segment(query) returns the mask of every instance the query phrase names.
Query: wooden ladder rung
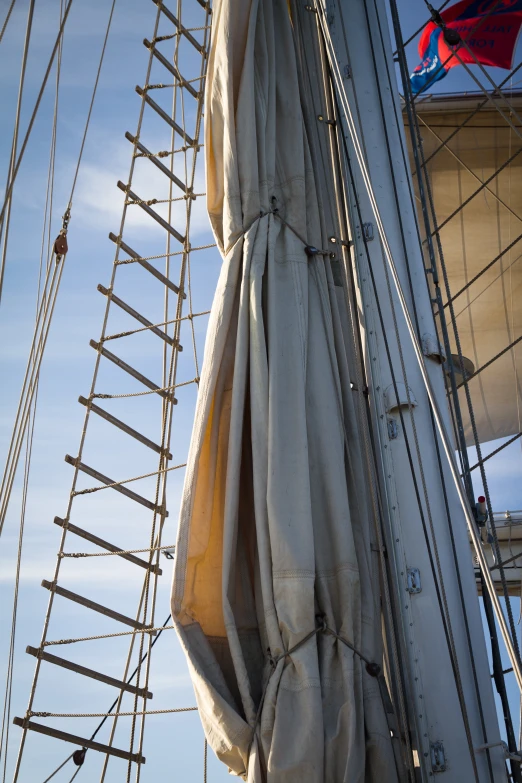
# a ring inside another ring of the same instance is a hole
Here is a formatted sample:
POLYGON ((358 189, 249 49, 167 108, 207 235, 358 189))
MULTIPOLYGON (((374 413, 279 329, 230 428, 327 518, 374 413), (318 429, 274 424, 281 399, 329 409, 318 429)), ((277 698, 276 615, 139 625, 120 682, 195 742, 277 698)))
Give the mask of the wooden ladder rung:
POLYGON ((150 389, 157 392, 161 396, 166 399, 169 399, 173 404, 177 404, 177 400, 172 394, 164 390, 152 381, 118 357, 114 354, 103 347, 94 340, 90 340, 90 346, 101 353, 105 357, 150 389))
POLYGON ((178 344, 176 340, 171 337, 164 331, 153 325, 153 323, 140 314, 129 305, 104 286, 100 284, 97 287, 99 292, 106 296, 110 296, 112 302, 133 317, 144 326, 149 327, 149 331, 155 334, 165 341, 168 344, 172 346, 175 345, 180 353, 183 349, 182 346, 178 344))
POLYGON ((107 485, 114 484, 111 488, 117 491, 153 511, 155 511, 165 517, 168 517, 168 512, 161 507, 156 505, 147 499, 129 489, 121 484, 116 484, 113 479, 108 477, 96 470, 79 461, 70 455, 66 455, 65 460, 68 464, 72 465, 93 478, 107 485))
POLYGON ((118 180, 117 185, 119 189, 126 193, 128 197, 134 200, 141 209, 142 209, 182 244, 185 242, 185 237, 183 236, 154 210, 146 204, 132 191, 122 182, 118 180))
POLYGON ((167 459, 172 459, 172 454, 165 449, 162 449, 161 446, 135 430, 100 407, 82 396, 78 398, 79 403, 87 407, 96 414, 154 451, 159 454, 165 454, 167 459))
POLYGON ((147 39, 143 39, 143 43, 147 49, 151 51, 156 59, 177 79, 183 87, 187 89, 194 98, 198 100, 199 95, 192 85, 183 78, 177 68, 167 60, 161 52, 157 50, 155 46, 147 39))
POLYGON ((131 144, 135 145, 138 150, 146 156, 149 160, 184 192, 188 195, 192 194, 192 190, 187 188, 185 183, 184 183, 172 172, 139 141, 130 133, 126 131, 125 137, 131 144))
MULTIPOLYGON (((67 525, 67 530, 72 533, 100 547, 112 552, 118 552, 122 551, 123 547, 118 547, 79 527, 69 522, 67 525)), ((157 565, 148 562, 131 554, 120 554, 119 557, 143 568, 162 575, 162 569, 157 565)), ((66 526, 65 520, 56 516, 53 522, 62 528, 66 526)))
POLYGON ((172 13, 160 0, 153 0, 153 1, 165 15, 196 49, 201 54, 206 58, 207 54, 204 48, 191 34, 172 13))
POLYGON ((144 101, 174 130, 180 135, 189 146, 194 146, 195 142, 183 129, 180 125, 167 114, 138 84, 135 88, 135 90, 140 97, 143 97, 144 101))
POLYGON ((138 753, 134 754, 123 750, 61 731, 51 727, 36 723, 26 719, 15 717, 12 724, 22 727, 21 728, 30 730, 71 743, 80 747, 98 751, 102 753, 138 763, 145 764, 146 760, 144 756, 138 753))
MULTIPOLYGON (((61 596, 86 607, 134 628, 138 630, 145 630, 149 627, 135 620, 84 597, 46 580, 43 580, 41 584, 45 588, 61 596)), ((157 631, 152 631, 152 635, 156 635, 157 631)))
MULTIPOLYGON (((109 235, 109 239, 122 248, 124 252, 128 254, 132 258, 136 259, 138 263, 172 291, 177 294, 179 294, 179 290, 178 286, 145 260, 119 237, 111 232, 109 235)), ((186 294, 184 292, 182 295, 185 300, 186 294)))
POLYGON ((30 646, 26 647, 26 653, 45 661, 109 685, 121 690, 129 692, 143 698, 152 699, 154 695, 149 691, 132 685, 70 661, 30 646))

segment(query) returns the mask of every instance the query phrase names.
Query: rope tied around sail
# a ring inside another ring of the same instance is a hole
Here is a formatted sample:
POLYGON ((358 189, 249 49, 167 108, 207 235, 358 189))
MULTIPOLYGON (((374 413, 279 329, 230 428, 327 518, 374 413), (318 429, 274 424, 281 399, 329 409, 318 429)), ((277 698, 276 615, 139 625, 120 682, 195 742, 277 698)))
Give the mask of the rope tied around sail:
MULTIPOLYGON (((275 657, 271 656, 270 647, 267 651, 268 655, 268 660, 271 670, 265 682, 253 726, 248 751, 248 758, 250 758, 251 749, 260 720, 265 698, 271 678, 275 671, 278 663, 298 650, 307 642, 321 633, 333 636, 336 640, 341 642, 347 647, 366 664, 365 668, 369 676, 379 679, 380 692, 382 697, 384 696, 381 670, 381 666, 377 663, 371 661, 350 642, 345 638, 328 626, 325 615, 319 615, 315 617, 317 624, 316 628, 307 634, 292 647, 275 657)), ((386 685, 384 682, 384 687, 386 690, 386 685)))
MULTIPOLYGON (((264 217, 272 215, 280 220, 303 244, 306 255, 310 258, 317 256, 321 256, 335 258, 335 254, 329 250, 319 249, 309 244, 294 227, 285 220, 279 213, 279 208, 276 206, 277 202, 277 197, 271 196, 272 208, 267 211, 260 211, 259 215, 255 218, 252 221, 223 252, 223 256, 227 256, 231 250, 235 247, 238 241, 245 236, 256 223, 264 217)), ((330 241, 336 241, 334 237, 330 241)), ((348 244, 343 242, 342 244, 348 244)))

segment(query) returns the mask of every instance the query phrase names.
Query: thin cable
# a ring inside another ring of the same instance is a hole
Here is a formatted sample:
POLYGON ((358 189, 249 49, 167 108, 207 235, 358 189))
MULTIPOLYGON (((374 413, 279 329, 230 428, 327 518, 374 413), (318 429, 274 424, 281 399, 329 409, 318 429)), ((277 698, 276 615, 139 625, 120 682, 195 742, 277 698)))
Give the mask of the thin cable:
MULTIPOLYGON (((436 259, 430 233, 430 223, 426 207, 421 162, 423 151, 419 157, 414 130, 419 133, 417 117, 413 110, 411 87, 408 75, 398 11, 396 3, 392 0, 391 10, 396 38, 398 45, 400 70, 405 92, 411 141, 423 208, 422 213, 424 219, 426 235, 428 239, 428 247, 438 308, 442 312, 442 299, 436 271, 436 259)), ((480 718, 483 740, 487 745, 488 739, 483 706, 479 685, 468 617, 458 559, 441 456, 433 413, 430 408, 430 415, 445 506, 461 605, 463 613, 467 643, 480 718)), ((462 472, 466 478, 466 486, 469 502, 473 502, 473 489, 469 473, 469 464, 460 409, 458 400, 456 379, 453 365, 451 365, 449 383, 454 401, 454 407, 449 406, 457 441, 460 445, 459 454, 462 472)), ((442 329, 445 353, 449 356, 451 352, 447 327, 442 313, 440 324, 442 329)), ((490 779, 493 780, 493 771, 489 749, 486 753, 490 779)), ((405 168, 408 168, 406 153, 401 136, 401 146, 405 168)), ((414 210, 413 192, 409 186, 411 205, 414 210)), ((419 247, 422 251, 421 237, 418 231, 419 247)), ((428 283, 426 293, 430 296, 428 283)), ((418 337, 420 335, 417 322, 418 337)), ((400 119, 396 117, 398 125, 400 119)), ((414 302, 412 289, 411 294, 414 302)))
MULTIPOLYGON (((45 645, 54 599, 54 592, 50 592, 42 633, 40 647, 45 645)), ((13 781, 13 783, 17 782, 20 771, 27 734, 27 729, 23 729, 18 754, 13 781)), ((31 710, 35 696, 41 664, 40 660, 37 660, 28 703, 28 710, 31 710)), ((81 459, 85 443, 87 428, 90 416, 90 411, 87 407, 85 414, 83 429, 81 434, 78 452, 78 459, 81 459)), ((71 492, 67 508, 66 518, 70 518, 74 498, 72 494, 75 490, 79 474, 79 469, 77 464, 74 470, 71 492)), ((101 360, 101 354, 97 353, 91 386, 90 395, 94 394, 101 360)), ((142 96, 139 115, 136 138, 138 138, 141 130, 145 108, 145 100, 142 96)), ((107 300, 101 331, 101 338, 105 335, 109 315, 110 299, 107 300)), ((117 263, 120 247, 116 245, 115 259, 109 288, 113 288, 117 269, 117 263)), ((119 233, 122 234, 125 222, 127 207, 124 203, 119 233)), ((135 159, 133 154, 131 161, 128 182, 131 184, 135 166, 135 159)), ((58 577, 62 560, 58 556, 53 578, 56 582, 58 577)), ((149 57, 147 73, 145 82, 149 82, 153 56, 152 51, 149 57)), ((59 551, 62 551, 66 538, 67 531, 65 527, 62 532, 59 551)), ((161 11, 158 7, 153 35, 156 35, 161 11)), ((134 155, 136 150, 136 142, 134 147, 134 155)))
MULTIPOLYGON (((16 472, 22 443, 28 419, 28 413, 38 380, 50 326, 58 294, 66 256, 53 266, 52 259, 48 265, 44 292, 50 276, 49 291, 43 296, 36 322, 30 353, 9 449, 7 461, 0 488, 0 536, 2 532, 16 472)), ((68 223, 79 170, 98 86, 116 1, 113 0, 109 16, 86 121, 66 213, 68 223)), ((61 20, 59 29, 62 33, 72 0, 69 1, 61 20)), ((61 33, 59 32, 56 47, 61 53, 61 33)))
MULTIPOLYGON (((401 46, 406 47, 410 43, 411 43, 416 36, 421 32, 422 32, 429 22, 433 20, 430 19, 416 30, 401 46)), ((449 4, 450 0, 445 0, 445 2, 439 7, 438 12, 439 13, 449 4)), ((398 53, 397 49, 393 54, 394 58, 398 53)))
POLYGON ((471 472, 488 460, 496 455, 508 446, 517 440, 522 437, 522 431, 515 435, 506 442, 489 454, 482 458, 475 464, 469 469, 471 472))
MULTIPOLYGON (((98 725, 90 737, 90 741, 94 740, 97 735, 105 723, 107 719, 113 715, 113 710, 121 700, 121 692, 119 697, 115 699, 111 706, 103 716, 103 718, 98 725)), ((154 646, 160 637, 171 618, 171 613, 169 615, 152 643, 151 648, 154 646)), ((46 783, 71 759, 73 754, 72 754, 42 783, 46 783)), ((138 667, 136 667, 130 676, 125 681, 126 684, 131 684, 138 671, 138 667)), ((116 719, 121 716, 115 713, 114 717, 116 719)), ((144 653, 146 658, 148 653, 144 653)), ((77 770, 75 774, 76 775, 79 770, 77 770)))
POLYGON ((68 1, 60 27, 41 85, 37 98, 21 148, 16 161, 11 178, 4 197, 4 202, 0 214, 0 233, 2 230, 7 206, 11 198, 12 192, 24 155, 32 130, 45 89, 46 85, 54 60, 55 56, 60 44, 67 19, 73 0, 68 1))
MULTIPOLYGON (((482 734, 484 743, 488 742, 483 706, 480 692, 466 605, 460 571, 460 565, 456 548, 449 502, 434 418, 430 407, 430 417, 440 476, 449 534, 452 550, 454 566, 458 584, 460 601, 464 620, 468 650, 473 676, 475 692, 480 715, 482 734)), ((475 754, 469 721, 464 700, 464 694, 457 663, 457 683, 461 688, 460 698, 472 762, 476 776, 478 771, 475 765, 475 754)), ((406 267, 418 340, 421 336, 413 284, 408 263, 406 267)), ((386 119, 381 94, 380 84, 378 84, 382 121, 385 132, 389 158, 392 162, 392 156, 388 136, 386 119)), ((397 215, 400 225, 403 250, 406 259, 409 255, 406 243, 401 210, 397 209, 397 215)), ((375 0, 373 0, 374 7, 379 29, 382 51, 386 59, 386 54, 381 25, 375 0)), ((391 7, 396 34, 400 35, 400 25, 396 6, 391 7)), ((400 140, 402 158, 405 170, 409 169, 408 162, 403 140, 401 135, 400 140)), ((401 64, 401 73, 407 90, 409 86, 404 60, 401 64)), ((399 203, 394 169, 392 164, 391 171, 396 203, 399 203)), ((489 751, 487 757, 490 779, 493 780, 493 771, 489 751)), ((393 91, 393 81, 387 64, 388 87, 393 91)), ((413 195, 410 185, 409 190, 411 209, 415 212, 413 195)), ((395 107, 395 117, 398 128, 403 123, 395 107)), ((368 31, 371 39, 371 28, 368 14, 366 14, 368 31)), ((422 247, 420 234, 417 228, 417 238, 420 251, 422 247)), ((449 350, 449 342, 445 331, 445 340, 446 350, 449 350)), ((376 60, 374 56, 374 73, 378 77, 376 60)), ((441 591, 445 599, 445 588, 442 580, 441 591)), ((394 314, 394 307, 390 291, 390 305, 394 314)), ((429 509, 429 500, 425 489, 425 501, 429 509)), ((449 630, 452 636, 451 624, 448 619, 449 630)), ((434 536, 434 529, 430 519, 432 534, 434 536)), ((428 284, 425 292, 429 296, 428 284)), ((404 56, 404 47, 400 51, 404 56)), ((454 653, 457 659, 457 653, 455 648, 454 653)), ((398 344, 400 339, 397 332, 398 344)), ((371 43, 373 54, 373 43, 371 43)), ((412 410, 412 420, 414 415, 412 410)))
MULTIPOLYGON (((451 139, 461 130, 466 127, 470 120, 489 102, 489 98, 484 100, 459 124, 445 140, 445 144, 448 144, 451 139)), ((423 168, 440 152, 444 145, 440 144, 427 158, 425 158, 421 168, 423 168)), ((499 87, 504 86, 509 79, 522 67, 522 61, 511 71, 510 75, 499 84, 499 87)), ((416 171, 414 171, 412 175, 416 176, 416 171)), ((476 126, 471 126, 469 127, 473 128, 476 126)))
MULTIPOLYGON (((515 670, 519 687, 522 687, 518 674, 521 670, 522 664, 507 582, 503 569, 500 569, 500 578, 502 583, 509 624, 509 637, 504 636, 508 629, 493 582, 490 578, 489 570, 483 551, 481 540, 477 532, 476 525, 472 525, 473 517, 470 506, 465 509, 468 525, 472 538, 476 536, 476 550, 480 566, 482 570, 486 569, 484 577, 496 612, 500 611, 499 622, 507 649, 515 655, 517 663, 515 670), (484 562, 482 562, 477 549, 484 557, 484 562)), ((476 425, 473 405, 466 377, 464 383, 465 392, 470 421, 480 466, 481 475, 492 532, 494 548, 497 560, 501 561, 500 551, 486 474, 481 463, 481 449, 476 425)), ((426 177, 426 188, 433 222, 435 229, 431 235, 436 237, 438 251, 451 318, 458 355, 462 364, 463 358, 459 334, 456 324, 444 255, 439 231, 440 227, 437 223, 430 183, 426 177)), ((449 450, 450 458, 450 463, 459 494, 463 491, 458 478, 458 469, 454 462, 453 452, 449 450)), ((419 148, 422 157, 422 148, 420 132, 417 125, 417 134, 419 141, 419 148)), ((509 163, 509 159, 499 169, 505 168, 509 163)), ((410 100, 410 105, 413 105, 413 96, 410 100)))
POLYGON ((11 4, 5 17, 4 22, 0 31, 0 42, 2 41, 4 34, 10 19, 11 14, 14 8, 16 1, 17 0, 12 0, 11 4))
POLYGON ((97 92, 101 70, 103 65, 107 43, 110 32, 115 6, 117 0, 112 0, 109 16, 101 52, 93 89, 83 135, 72 185, 68 205, 69 211, 72 206, 72 202, 83 154, 90 123, 93 108, 97 92))
MULTIPOLYGON (((446 617, 443 608, 438 579, 436 575, 435 564, 432 553, 417 479, 414 468, 409 438, 401 406, 399 406, 398 412, 402 430, 404 434, 409 466, 424 536, 440 613, 444 629, 450 660, 453 665, 453 659, 446 621, 446 617)), ((385 328, 381 306, 377 291, 376 281, 366 240, 363 236, 369 273, 376 302, 376 307, 383 337, 386 355, 396 399, 399 401, 400 397, 388 340, 385 328)), ((352 185, 352 189, 356 194, 355 180, 345 140, 343 135, 343 142, 345 150, 346 163, 352 185)), ((358 199, 355 195, 355 204, 360 225, 362 225, 362 216, 358 199)))
POLYGON ((386 259, 395 287, 423 381, 431 402, 438 429, 455 485, 465 516, 470 536, 479 562, 485 573, 485 580, 492 599, 509 656, 512 662, 518 685, 522 690, 522 668, 513 641, 509 632, 493 582, 471 510, 465 493, 460 481, 460 477, 453 453, 453 444, 447 433, 443 417, 425 366, 422 350, 417 338, 402 286, 384 228, 364 157, 357 134, 350 106, 346 98, 344 86, 329 33, 322 16, 327 12, 321 4, 321 22, 329 43, 328 54, 345 115, 349 132, 378 229, 386 259))
MULTIPOLYGON (((451 298, 444 306, 444 308, 448 307, 451 301, 452 303, 497 262, 522 239, 522 234, 521 234, 514 240, 491 261, 460 289, 454 294, 452 294, 451 298)), ((519 257, 514 261, 518 260, 519 257)))
POLYGON ((58 768, 54 770, 49 777, 47 777, 43 783, 48 783, 65 765, 73 756, 73 753, 71 753, 58 768))
POLYGON ((0 263, 0 304, 2 296, 10 222, 12 202, 12 191, 11 182, 13 179, 17 149, 19 128, 26 72, 27 62, 30 44, 34 12, 35 0, 30 0, 27 19, 19 85, 15 118, 12 141, 10 159, 6 187, 8 194, 6 197, 5 212, 5 222, 2 215, 0 222, 0 242, 3 241, 0 263))
POLYGON ((37 396, 35 396, 34 403, 32 407, 32 426, 29 427, 27 435, 25 464, 22 494, 22 505, 20 519, 18 546, 11 626, 9 655, 6 688, 4 702, 0 743, 0 756, 4 747, 3 771, 2 782, 6 781, 12 694, 15 653, 16 632, 18 616, 18 606, 20 575, 22 559, 29 480, 34 434, 36 414, 37 396), (4 730, 5 732, 5 748, 4 745, 4 730))
MULTIPOLYGON (((475 26, 471 28, 468 32, 465 39, 466 40, 480 28, 501 4, 503 0, 497 0, 497 1, 488 12, 482 16, 475 26)), ((460 61, 456 52, 454 48, 448 57, 431 76, 424 87, 423 90, 424 93, 429 85, 435 82, 437 76, 453 58, 455 56, 460 61)), ((433 9, 427 0, 423 0, 431 12, 433 9)), ((422 94, 418 93, 411 99, 414 101, 422 94)))

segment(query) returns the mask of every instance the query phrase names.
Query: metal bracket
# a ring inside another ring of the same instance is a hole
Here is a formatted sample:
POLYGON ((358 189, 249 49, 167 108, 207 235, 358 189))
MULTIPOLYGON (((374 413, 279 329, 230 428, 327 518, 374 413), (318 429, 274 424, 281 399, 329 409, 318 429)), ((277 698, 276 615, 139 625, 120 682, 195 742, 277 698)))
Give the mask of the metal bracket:
POLYGON ((430 750, 431 752, 431 759, 432 771, 435 773, 442 772, 446 770, 446 762, 444 748, 442 741, 431 742, 430 750))
POLYGON ((374 228, 373 223, 369 222, 365 222, 367 223, 363 223, 363 235, 367 242, 373 240, 374 238, 374 228))
POLYGON ((412 567, 407 569, 407 591, 411 594, 416 594, 421 592, 422 590, 420 571, 417 567, 412 567))
POLYGON ((395 419, 391 418, 388 421, 388 435, 390 440, 397 439, 399 432, 397 423, 395 419))

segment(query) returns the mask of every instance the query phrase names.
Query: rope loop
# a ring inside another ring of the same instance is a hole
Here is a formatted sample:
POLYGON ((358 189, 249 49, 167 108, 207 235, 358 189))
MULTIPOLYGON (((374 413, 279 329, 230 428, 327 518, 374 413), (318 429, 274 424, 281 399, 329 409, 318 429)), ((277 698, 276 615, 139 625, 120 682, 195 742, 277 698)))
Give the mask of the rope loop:
POLYGON ((292 647, 288 650, 283 652, 276 657, 272 656, 270 648, 267 648, 267 656, 271 671, 270 671, 265 683, 252 728, 251 736, 248 751, 248 758, 249 758, 256 731, 260 721, 261 714, 269 683, 278 663, 295 652, 308 641, 321 633, 327 634, 332 636, 346 646, 366 664, 365 668, 368 675, 374 678, 379 678, 381 674, 381 666, 377 663, 369 660, 346 639, 328 626, 325 614, 317 614, 315 618, 316 622, 316 627, 306 635, 292 647))

